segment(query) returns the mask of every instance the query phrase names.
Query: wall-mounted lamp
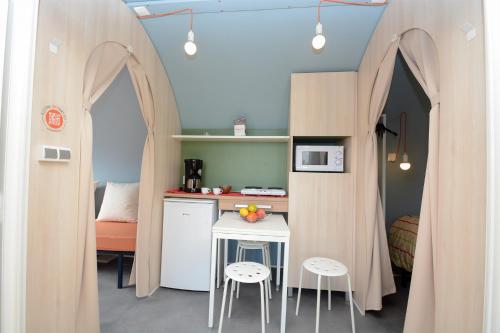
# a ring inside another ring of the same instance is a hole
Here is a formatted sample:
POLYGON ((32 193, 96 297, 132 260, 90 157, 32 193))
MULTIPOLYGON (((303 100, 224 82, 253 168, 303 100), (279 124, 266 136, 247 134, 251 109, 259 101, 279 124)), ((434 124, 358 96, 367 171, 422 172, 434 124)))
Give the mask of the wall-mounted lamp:
POLYGON ((409 170, 411 167, 411 163, 410 163, 408 158, 408 154, 405 152, 402 157, 402 162, 400 164, 400 168, 405 171, 409 170))
MULTIPOLYGON (((168 16, 185 13, 189 13, 190 16, 189 27, 187 42, 184 45, 184 49, 185 53, 189 56, 194 56, 197 51, 197 46, 194 41, 194 33, 192 29, 193 25, 193 13, 192 8, 186 8, 182 9, 164 13, 154 14, 140 15, 138 14, 137 19, 149 19, 168 16)), ((144 10, 140 11, 136 10, 136 13, 143 12, 144 14, 144 10)))
POLYGON ((348 5, 361 6, 383 6, 387 5, 387 0, 371 0, 371 2, 354 2, 338 0, 319 0, 317 10, 317 15, 316 34, 312 40, 312 47, 318 51, 322 50, 326 43, 326 39, 323 33, 323 28, 321 22, 320 23, 321 5, 323 3, 332 3, 348 5))

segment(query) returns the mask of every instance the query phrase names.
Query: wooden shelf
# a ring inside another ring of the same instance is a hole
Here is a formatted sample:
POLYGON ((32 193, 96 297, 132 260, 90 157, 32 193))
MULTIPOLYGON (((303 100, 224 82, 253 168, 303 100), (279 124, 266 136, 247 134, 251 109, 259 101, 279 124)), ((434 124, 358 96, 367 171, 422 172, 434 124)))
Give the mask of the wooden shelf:
POLYGON ((290 138, 289 136, 237 136, 215 135, 172 135, 172 138, 177 140, 184 141, 189 141, 222 142, 288 142, 290 138))

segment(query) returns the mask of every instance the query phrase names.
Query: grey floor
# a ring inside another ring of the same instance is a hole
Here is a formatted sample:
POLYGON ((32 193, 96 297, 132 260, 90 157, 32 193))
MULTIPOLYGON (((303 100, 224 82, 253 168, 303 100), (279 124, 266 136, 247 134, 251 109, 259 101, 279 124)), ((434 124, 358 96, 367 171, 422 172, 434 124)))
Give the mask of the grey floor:
MULTIPOLYGON (((116 288, 116 276, 115 262, 98 265, 101 332, 181 332, 186 333, 217 332, 223 288, 216 290, 214 329, 207 328, 209 296, 207 292, 193 292, 161 288, 149 298, 136 299, 134 287, 125 288, 120 290, 116 288)), ((400 289, 397 294, 384 297, 384 311, 368 313, 362 317, 355 309, 356 327, 357 332, 402 332, 408 289, 400 289)), ((260 332, 260 296, 258 286, 246 285, 241 290, 240 299, 233 302, 233 311, 231 319, 224 318, 223 332, 260 332)), ((322 298, 320 318, 320 332, 351 332, 350 326, 349 307, 345 301, 343 293, 334 293, 332 297, 332 311, 327 311, 327 295, 325 291, 322 298)), ((295 317, 296 291, 293 298, 288 298, 287 315, 287 332, 314 332, 315 322, 316 292, 312 290, 304 290, 302 297, 299 316, 295 317)), ((279 332, 281 300, 273 289, 273 298, 270 303, 270 322, 266 328, 266 332, 279 332)), ((130 272, 130 261, 125 271, 130 272)))

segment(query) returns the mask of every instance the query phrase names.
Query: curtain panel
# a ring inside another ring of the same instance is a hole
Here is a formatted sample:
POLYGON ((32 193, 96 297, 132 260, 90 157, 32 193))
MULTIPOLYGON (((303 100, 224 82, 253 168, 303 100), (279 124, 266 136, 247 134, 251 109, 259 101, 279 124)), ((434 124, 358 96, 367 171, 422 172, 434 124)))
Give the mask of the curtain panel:
POLYGON ((382 309, 382 296, 395 292, 394 283, 388 249, 384 219, 378 185, 377 141, 375 131, 375 127, 383 111, 388 95, 392 78, 396 55, 400 51, 408 66, 428 97, 431 103, 429 130, 429 142, 427 163, 413 271, 404 329, 404 333, 435 332, 435 285, 436 247, 438 207, 439 126, 439 62, 437 50, 431 37, 422 29, 410 29, 391 43, 383 59, 375 78, 369 105, 369 132, 367 138, 365 154, 365 180, 367 184, 365 215, 366 215, 369 265, 369 274, 366 279, 366 308, 372 310, 382 309))
POLYGON ((150 85, 145 72, 136 59, 127 48, 117 42, 107 42, 98 46, 90 56, 85 68, 83 90, 83 115, 80 129, 81 133, 80 142, 80 157, 77 252, 77 317, 75 325, 77 332, 100 332, 97 279, 96 242, 94 199, 92 165, 92 154, 93 136, 91 110, 92 106, 107 89, 122 69, 127 65, 148 132, 144 148, 141 170, 139 197, 136 255, 134 260, 135 273, 131 280, 136 280, 136 297, 149 296, 157 287, 153 282, 157 279, 151 278, 150 260, 160 261, 161 248, 152 246, 149 240, 152 228, 152 214, 154 195, 155 161, 154 127, 155 113, 153 98, 150 85))
POLYGON ((369 127, 365 149, 365 180, 367 188, 365 195, 365 209, 367 250, 369 273, 365 278, 366 302, 366 308, 370 310, 380 310, 382 306, 382 296, 395 292, 395 288, 390 259, 384 217, 378 185, 378 167, 377 140, 375 128, 382 113, 387 100, 393 75, 394 66, 399 44, 399 37, 390 44, 390 45, 377 72, 372 90, 369 107, 369 117, 368 121, 369 127))
POLYGON ((422 201, 419 226, 412 278, 404 329, 404 333, 435 332, 435 275, 438 214, 438 176, 439 154, 440 98, 439 65, 438 53, 432 38, 425 32, 415 28, 405 33, 401 39, 400 50, 408 66, 428 97, 431 103, 431 107, 429 119, 429 140, 428 155, 422 201))

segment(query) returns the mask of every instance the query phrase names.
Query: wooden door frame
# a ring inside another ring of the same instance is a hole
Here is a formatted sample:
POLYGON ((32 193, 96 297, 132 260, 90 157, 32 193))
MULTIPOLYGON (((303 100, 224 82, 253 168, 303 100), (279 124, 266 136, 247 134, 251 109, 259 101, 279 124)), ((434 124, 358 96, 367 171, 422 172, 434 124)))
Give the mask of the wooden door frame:
POLYGON ((5 5, 7 9, 3 16, 8 19, 5 25, 5 57, 2 75, 3 79, 2 94, 2 138, 5 148, 1 157, 3 164, 3 189, 4 196, 1 250, 1 294, 0 298, 1 332, 26 332, 26 267, 28 212, 28 187, 31 137, 31 124, 34 66, 39 0, 16 1, 12 0, 5 5))

